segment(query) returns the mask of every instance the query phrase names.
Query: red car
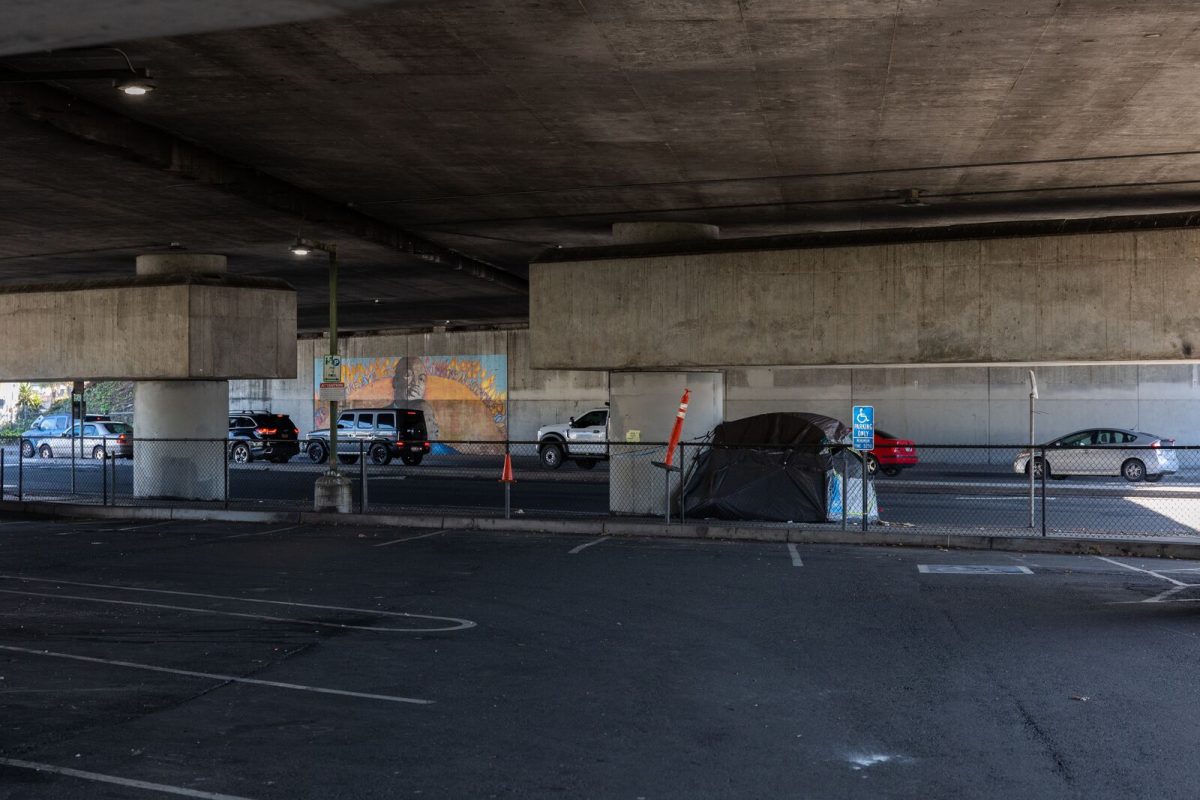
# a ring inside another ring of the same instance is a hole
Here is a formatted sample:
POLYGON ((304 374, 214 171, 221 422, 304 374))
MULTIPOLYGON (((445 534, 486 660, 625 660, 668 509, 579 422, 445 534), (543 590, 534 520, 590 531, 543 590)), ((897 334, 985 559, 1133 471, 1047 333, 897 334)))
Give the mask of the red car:
POLYGON ((872 474, 882 471, 884 475, 895 476, 903 469, 915 466, 918 462, 918 456, 912 440, 898 438, 881 430, 875 429, 875 448, 868 453, 867 470, 872 474))

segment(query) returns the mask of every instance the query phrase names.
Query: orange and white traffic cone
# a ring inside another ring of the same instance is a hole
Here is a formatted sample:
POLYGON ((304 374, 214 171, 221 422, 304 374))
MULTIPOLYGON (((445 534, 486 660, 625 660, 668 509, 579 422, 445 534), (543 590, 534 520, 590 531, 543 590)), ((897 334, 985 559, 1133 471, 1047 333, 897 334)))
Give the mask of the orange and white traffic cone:
POLYGON ((666 467, 670 468, 673 463, 674 453, 680 439, 690 397, 690 390, 685 388, 684 392, 682 396, 670 438, 664 463, 666 467))
POLYGON ((511 455, 507 452, 505 455, 502 471, 502 475, 498 482, 507 483, 511 483, 515 482, 512 466, 511 455))

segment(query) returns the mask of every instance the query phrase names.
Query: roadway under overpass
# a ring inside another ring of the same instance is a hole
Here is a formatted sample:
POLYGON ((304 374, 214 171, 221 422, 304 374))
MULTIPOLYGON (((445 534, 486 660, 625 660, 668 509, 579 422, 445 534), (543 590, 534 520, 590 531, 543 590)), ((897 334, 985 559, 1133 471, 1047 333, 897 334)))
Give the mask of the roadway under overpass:
MULTIPOLYGON (((123 278, 138 254, 208 252, 228 255, 230 278, 284 280, 297 290, 297 369, 232 386, 232 399, 296 405, 302 427, 316 416, 310 380, 329 306, 324 265, 295 262, 286 247, 297 234, 337 242, 341 256, 340 326, 361 356, 503 355, 523 373, 505 381, 530 404, 507 419, 511 433, 559 417, 567 406, 606 400, 615 382, 669 395, 685 371, 723 376, 714 418, 779 407, 823 410, 875 396, 911 436, 1005 438, 1014 425, 1021 364, 1054 365, 1065 423, 1120 412, 1115 424, 1173 426, 1162 432, 1188 442, 1197 405, 1196 231, 1200 169, 1200 105, 1193 90, 1200 35, 1190 4, 1169 0, 1138 3, 963 0, 955 2, 751 3, 726 0, 681 4, 656 0, 373 2, 257 2, 254 16, 222 5, 200 16, 181 4, 27 4, 0 1, 11 24, 0 39, 0 188, 0 285, 123 278), (628 244, 613 225, 717 225, 716 242, 628 244), (133 98, 114 91, 112 73, 152 74, 155 91, 133 98)), ((22 333, 30 343, 63 321, 49 314, 22 333)), ((0 378, 34 378, 15 361, 0 364, 0 378)), ((661 424, 633 418, 627 427, 651 431, 661 424)))

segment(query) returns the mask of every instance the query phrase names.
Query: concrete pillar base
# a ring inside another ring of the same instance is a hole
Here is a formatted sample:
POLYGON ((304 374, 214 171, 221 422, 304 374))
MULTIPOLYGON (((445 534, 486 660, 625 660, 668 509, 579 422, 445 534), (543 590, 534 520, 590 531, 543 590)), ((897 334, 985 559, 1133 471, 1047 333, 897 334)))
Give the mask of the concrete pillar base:
POLYGON ((222 500, 225 490, 226 437, 228 430, 228 381, 138 381, 135 385, 135 397, 133 493, 135 497, 207 500, 222 500))
POLYGON ((352 481, 349 477, 334 473, 327 473, 317 479, 314 489, 314 511, 334 511, 338 513, 351 513, 353 504, 352 481))

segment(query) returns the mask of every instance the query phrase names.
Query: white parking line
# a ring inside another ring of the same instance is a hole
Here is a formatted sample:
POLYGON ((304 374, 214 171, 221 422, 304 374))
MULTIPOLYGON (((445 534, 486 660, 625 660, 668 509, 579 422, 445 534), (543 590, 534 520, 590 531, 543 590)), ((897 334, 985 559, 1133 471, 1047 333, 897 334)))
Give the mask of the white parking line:
POLYGON ((375 547, 382 547, 419 539, 427 538, 448 532, 451 529, 445 529, 429 533, 421 534, 394 540, 378 544, 372 545, 375 547))
POLYGON ((1120 567, 1152 576, 1171 583, 1177 586, 1182 587, 1189 585, 1155 571, 1142 569, 1141 568, 1126 564, 1120 562, 1103 556, 1095 556, 1095 558, 1120 567))
POLYGON ((133 662, 120 661, 5 645, 0 645, 0 650, 25 654, 137 669, 183 676, 301 691, 316 693, 418 705, 430 705, 435 701, 398 696, 358 692, 299 684, 271 681, 228 675, 170 668, 133 662))
POLYGON ((796 543, 789 543, 787 546, 789 551, 793 567, 802 567, 803 565, 796 543))
POLYGON ((167 524, 175 521, 173 520, 164 520, 151 523, 142 524, 116 529, 121 532, 135 530, 167 524))
POLYGON ((569 550, 569 554, 577 554, 588 548, 601 543, 612 537, 604 536, 594 540, 577 546, 569 550))
POLYGON ((456 623, 451 626, 440 628, 381 628, 363 627, 367 630, 383 630, 391 632, 443 632, 468 629, 476 626, 475 622, 464 619, 443 616, 350 607, 271 600, 258 598, 250 598, 174 590, 168 590, 50 579, 0 574, 0 579, 24 582, 41 583, 102 589, 222 600, 300 608, 341 611, 365 614, 456 623))
POLYGON ((217 541, 225 541, 233 539, 268 535, 269 534, 283 532, 296 529, 302 527, 299 525, 262 531, 232 535, 218 538, 217 541))
POLYGON ((0 758, 0 765, 51 773, 104 783, 186 797, 197 798, 204 800, 251 800, 245 797, 196 790, 125 778, 41 763, 8 758, 0 758))

